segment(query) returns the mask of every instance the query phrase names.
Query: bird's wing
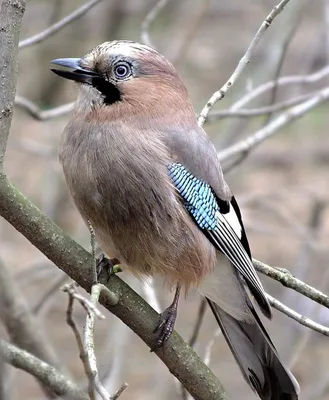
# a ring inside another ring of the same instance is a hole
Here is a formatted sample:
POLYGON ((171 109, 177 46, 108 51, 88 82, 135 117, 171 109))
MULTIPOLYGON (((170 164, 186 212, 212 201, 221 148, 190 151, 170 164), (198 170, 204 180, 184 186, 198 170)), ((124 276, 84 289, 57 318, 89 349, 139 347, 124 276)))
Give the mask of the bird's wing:
POLYGON ((237 203, 233 196, 230 202, 222 201, 216 194, 211 186, 206 182, 195 176, 183 165, 179 163, 172 163, 168 165, 168 172, 172 181, 183 200, 185 207, 196 223, 216 248, 226 255, 226 256, 244 278, 251 292, 254 296, 265 315, 270 318, 271 316, 271 309, 267 299, 266 294, 252 263, 249 248, 237 203))

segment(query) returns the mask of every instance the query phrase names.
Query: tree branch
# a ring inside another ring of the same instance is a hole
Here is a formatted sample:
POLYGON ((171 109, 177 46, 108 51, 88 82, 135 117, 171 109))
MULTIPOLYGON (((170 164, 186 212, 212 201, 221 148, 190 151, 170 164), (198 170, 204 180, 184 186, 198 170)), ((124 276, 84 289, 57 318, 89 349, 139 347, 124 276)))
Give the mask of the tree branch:
POLYGON ((329 296, 326 295, 318 290, 294 277, 288 270, 285 270, 274 268, 260 261, 253 259, 253 264, 256 270, 275 280, 279 282, 284 286, 288 288, 292 289, 301 294, 307 297, 325 307, 329 308, 329 296))
POLYGON ((38 43, 42 41, 55 34, 69 24, 81 17, 85 14, 93 7, 103 0, 91 0, 62 19, 56 23, 52 25, 43 31, 19 42, 19 49, 22 49, 38 43))
POLYGON ((63 104, 57 107, 52 108, 47 110, 41 110, 39 106, 30 100, 24 97, 16 95, 15 100, 15 105, 25 111, 29 114, 34 118, 38 120, 42 121, 54 118, 65 115, 69 113, 73 110, 74 106, 74 102, 63 104))
MULTIPOLYGON (((45 340, 45 336, 41 327, 29 310, 25 301, 6 267, 0 261, 0 317, 13 343, 35 355, 35 356, 59 369, 62 369, 59 361, 56 356, 54 351, 49 343, 45 340)), ((51 394, 46 386, 41 386, 48 396, 53 397, 52 392, 51 394)))
MULTIPOLYGON (((93 282, 93 266, 94 261, 89 253, 68 236, 66 235, 31 202, 26 198, 9 182, 4 174, 0 172, 0 214, 20 232, 45 255, 89 293, 93 282)), ((196 399, 219 400, 227 400, 228 396, 218 379, 196 354, 181 338, 175 331, 165 346, 155 351, 158 357, 166 364, 170 371, 196 399)), ((139 296, 117 276, 112 276, 110 280, 106 285, 109 290, 103 290, 100 296, 100 303, 124 322, 151 348, 154 343, 154 336, 153 331, 158 322, 159 315, 139 296), (118 298, 119 302, 113 305, 113 297, 118 298)))
POLYGON ((272 307, 283 313, 292 319, 296 321, 302 325, 311 329, 326 336, 329 336, 329 328, 319 324, 312 320, 302 315, 291 309, 276 299, 271 296, 267 294, 267 297, 272 307))
MULTIPOLYGON (((210 112, 208 118, 207 122, 212 122, 215 120, 234 117, 237 118, 249 118, 261 116, 271 114, 288 108, 299 104, 315 96, 321 92, 319 91, 313 92, 294 97, 290 99, 267 106, 257 108, 243 109, 233 109, 231 108, 222 110, 218 110, 210 112)), ((55 111, 56 109, 51 109, 43 112, 50 112, 53 110, 55 111)))
POLYGON ((156 48, 150 36, 149 29, 151 24, 159 14, 166 5, 167 4, 169 0, 158 0, 152 7, 147 14, 143 21, 141 25, 141 41, 145 44, 151 47, 156 48))
POLYGON ((269 81, 263 84, 262 84, 246 94, 233 104, 230 108, 231 111, 239 110, 251 101, 272 89, 276 86, 301 85, 301 84, 306 85, 314 83, 328 76, 329 74, 329 65, 326 66, 311 74, 302 75, 298 75, 284 76, 280 78, 276 81, 269 81))
POLYGON ((20 28, 26 4, 25 0, 3 0, 1 4, 0 13, 0 69, 1 73, 0 82, 1 91, 0 102, 0 170, 3 164, 11 122, 13 110, 16 89, 17 71, 17 60, 19 36, 20 28))
POLYGON ((65 396, 65 398, 73 400, 87 400, 89 399, 88 395, 81 390, 76 384, 68 379, 53 367, 34 356, 28 352, 17 347, 2 340, 0 340, 0 358, 5 362, 15 367, 23 370, 31 374, 46 386, 50 388, 53 392, 59 396, 65 396))
POLYGON ((219 152, 218 154, 221 161, 227 160, 233 156, 238 155, 246 156, 253 149, 284 126, 293 121, 303 116, 308 112, 320 104, 329 99, 329 87, 319 91, 317 95, 302 103, 289 109, 277 117, 267 125, 245 139, 219 152))
POLYGON ((270 26, 274 20, 284 8, 290 0, 283 0, 274 7, 270 13, 263 22, 257 32, 243 57, 239 61, 238 65, 228 80, 221 89, 215 92, 208 101, 202 110, 198 119, 199 126, 202 126, 206 120, 209 113, 211 109, 218 101, 222 99, 240 76, 243 71, 250 61, 256 47, 259 41, 265 32, 270 26))

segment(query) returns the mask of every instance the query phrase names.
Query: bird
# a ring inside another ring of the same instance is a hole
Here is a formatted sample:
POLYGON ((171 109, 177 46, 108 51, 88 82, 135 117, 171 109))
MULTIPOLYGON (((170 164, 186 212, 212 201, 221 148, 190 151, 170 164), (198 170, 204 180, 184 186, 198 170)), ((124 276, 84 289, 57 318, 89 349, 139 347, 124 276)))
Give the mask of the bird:
POLYGON ((205 297, 215 317, 247 383, 262 400, 297 400, 300 389, 295 377, 281 361, 274 345, 256 312, 255 303, 266 317, 271 318, 272 312, 265 291, 252 263, 251 253, 239 206, 224 177, 216 150, 203 128, 198 125, 197 118, 186 88, 173 64, 156 50, 144 44, 126 40, 116 40, 98 45, 81 58, 62 58, 51 61, 53 73, 76 82, 78 89, 73 115, 62 133, 59 155, 67 185, 75 204, 86 223, 91 223, 98 243, 103 251, 112 259, 119 260, 121 267, 141 279, 157 276, 163 277, 168 286, 176 289, 173 302, 161 315, 155 330, 155 349, 165 345, 174 328, 181 289, 188 291, 194 287, 205 297))

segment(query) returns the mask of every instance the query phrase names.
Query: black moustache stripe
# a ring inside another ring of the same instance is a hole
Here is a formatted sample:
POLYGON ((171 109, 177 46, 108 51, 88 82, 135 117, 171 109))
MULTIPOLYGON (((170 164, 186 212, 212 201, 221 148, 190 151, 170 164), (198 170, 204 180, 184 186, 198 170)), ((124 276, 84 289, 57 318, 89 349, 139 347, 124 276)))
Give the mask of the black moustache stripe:
POLYGON ((101 77, 92 77, 91 82, 92 86, 96 88, 104 97, 104 103, 108 105, 110 105, 116 102, 121 101, 121 94, 119 89, 112 83, 106 80, 101 77))

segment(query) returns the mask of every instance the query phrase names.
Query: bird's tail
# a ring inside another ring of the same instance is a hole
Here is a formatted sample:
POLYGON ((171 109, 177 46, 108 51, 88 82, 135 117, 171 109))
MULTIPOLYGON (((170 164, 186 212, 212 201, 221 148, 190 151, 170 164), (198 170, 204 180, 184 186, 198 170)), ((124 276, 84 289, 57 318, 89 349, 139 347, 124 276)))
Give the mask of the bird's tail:
POLYGON ((215 303, 207 298, 209 305, 238 364, 247 382, 258 394, 262 400, 298 400, 299 386, 296 380, 290 371, 284 367, 270 338, 255 311, 252 304, 248 304, 251 315, 247 322, 242 320, 237 320, 222 309, 215 303))

